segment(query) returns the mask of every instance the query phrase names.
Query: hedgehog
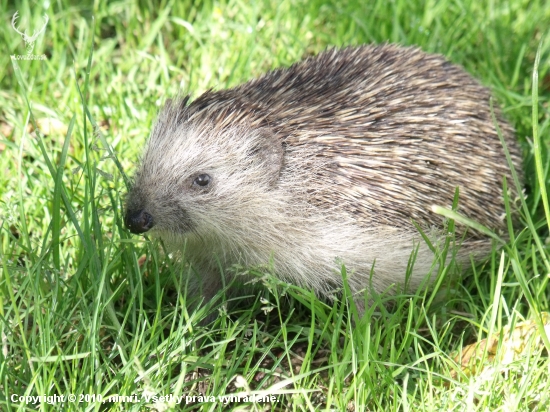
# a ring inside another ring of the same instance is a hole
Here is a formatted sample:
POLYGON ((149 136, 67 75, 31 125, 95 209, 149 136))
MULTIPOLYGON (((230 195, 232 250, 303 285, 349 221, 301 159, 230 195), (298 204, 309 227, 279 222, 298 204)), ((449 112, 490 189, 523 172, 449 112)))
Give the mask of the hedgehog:
MULTIPOLYGON (((162 239, 171 251, 182 251, 198 276, 195 286, 203 300, 211 300, 225 283, 228 272, 223 270, 237 264, 250 267, 268 264, 279 279, 315 291, 319 297, 330 297, 343 286, 342 265, 346 268, 348 285, 353 294, 395 293, 399 290, 415 290, 434 274, 434 254, 449 233, 444 218, 432 212, 432 204, 451 208, 457 187, 459 191, 459 213, 495 231, 505 233, 503 177, 510 178, 511 172, 491 114, 491 93, 462 68, 437 55, 412 47, 385 44, 330 49, 285 68, 279 68, 238 86, 224 90, 209 90, 194 100, 180 96, 166 102, 155 123, 127 197, 125 225, 134 234, 150 233, 162 239), (432 244, 425 242, 419 228, 432 244)), ((461 265, 488 255, 492 240, 482 233, 457 225, 455 259, 461 265)), ((495 106, 496 119, 515 168, 521 176, 521 153, 512 128, 495 106)))

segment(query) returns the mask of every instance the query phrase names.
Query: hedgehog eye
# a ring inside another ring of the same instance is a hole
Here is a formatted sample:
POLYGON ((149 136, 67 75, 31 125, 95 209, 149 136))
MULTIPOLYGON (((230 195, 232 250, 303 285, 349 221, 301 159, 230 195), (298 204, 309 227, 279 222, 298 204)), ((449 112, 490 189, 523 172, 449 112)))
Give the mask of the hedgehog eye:
POLYGON ((195 179, 193 183, 195 185, 201 186, 202 187, 206 187, 211 181, 211 177, 207 174, 199 174, 195 179))

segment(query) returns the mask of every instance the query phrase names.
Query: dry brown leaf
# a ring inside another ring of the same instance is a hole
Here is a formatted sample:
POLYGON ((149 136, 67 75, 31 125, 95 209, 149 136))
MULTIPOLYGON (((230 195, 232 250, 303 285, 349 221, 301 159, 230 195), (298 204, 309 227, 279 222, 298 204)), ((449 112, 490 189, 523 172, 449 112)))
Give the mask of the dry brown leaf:
MULTIPOLYGON (((506 365, 517 360, 526 355, 527 349, 531 351, 541 349, 545 346, 535 320, 529 320, 516 324, 512 330, 508 325, 499 333, 495 333, 489 337, 473 344, 467 346, 457 355, 453 357, 454 361, 460 365, 463 373, 467 376, 472 376, 481 373, 488 366, 492 364, 498 363, 506 365)), ((543 311, 540 315, 545 328, 546 335, 550 337, 550 314, 543 311)), ((458 375, 458 371, 453 371, 450 376, 455 379, 458 375)))

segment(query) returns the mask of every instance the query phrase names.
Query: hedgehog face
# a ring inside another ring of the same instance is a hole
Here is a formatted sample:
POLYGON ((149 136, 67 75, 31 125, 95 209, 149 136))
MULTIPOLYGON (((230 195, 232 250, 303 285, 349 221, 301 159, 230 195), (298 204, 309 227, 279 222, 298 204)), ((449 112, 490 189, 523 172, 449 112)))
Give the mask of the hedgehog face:
POLYGON ((223 130, 185 123, 167 133, 165 126, 154 129, 143 156, 142 164, 134 179, 134 184, 128 196, 125 223, 132 233, 143 233, 153 229, 161 235, 166 232, 179 235, 194 232, 205 236, 238 226, 235 215, 242 216, 243 207, 257 205, 258 200, 265 199, 276 186, 283 162, 283 151, 281 143, 266 129, 248 129, 241 127, 227 128, 223 130))

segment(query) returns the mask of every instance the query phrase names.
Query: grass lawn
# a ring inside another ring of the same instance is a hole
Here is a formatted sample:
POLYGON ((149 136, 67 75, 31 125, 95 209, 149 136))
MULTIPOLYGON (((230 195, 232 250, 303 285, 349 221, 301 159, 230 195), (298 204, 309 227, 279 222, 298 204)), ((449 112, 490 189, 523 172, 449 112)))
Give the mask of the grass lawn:
POLYGON ((453 0, 221 1, 95 1, 85 5, 67 0, 37 2, 0 0, 3 18, 0 35, 0 410, 128 411, 169 410, 327 410, 343 411, 444 410, 530 411, 550 409, 550 363, 541 334, 550 297, 550 217, 548 190, 550 179, 550 2, 542 0, 453 0), (355 322, 345 298, 330 305, 315 298, 311 292, 278 282, 267 268, 227 268, 237 272, 252 271, 265 286, 261 294, 231 305, 223 295, 197 312, 187 310, 184 302, 187 268, 168 259, 158 242, 129 234, 122 222, 126 175, 130 177, 163 99, 182 91, 196 97, 207 89, 234 86, 272 68, 287 65, 330 46, 394 42, 445 55, 487 85, 514 126, 523 149, 526 180, 520 225, 504 246, 482 263, 460 270, 451 262, 440 266, 437 286, 414 294, 377 298, 363 320, 355 322), (463 347, 496 334, 501 338, 471 370, 462 370, 455 357, 463 347), (23 38, 10 24, 18 10, 17 28, 29 35, 50 19, 31 52, 44 60, 18 60, 10 55, 27 55, 23 38), (524 332, 510 350, 508 331, 524 332), (214 323, 205 328, 199 321, 214 312, 214 323), (251 395, 263 397, 263 402, 251 402, 251 395), (241 398, 222 398, 239 392, 241 398))

